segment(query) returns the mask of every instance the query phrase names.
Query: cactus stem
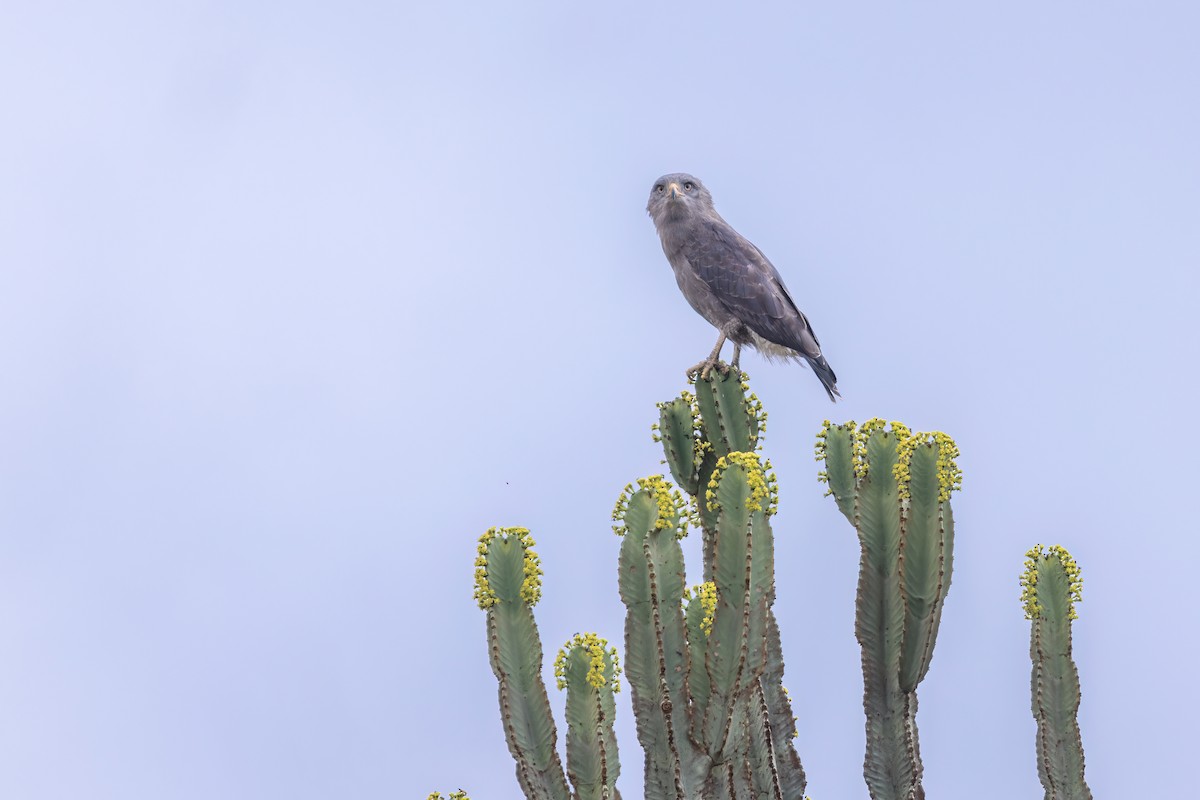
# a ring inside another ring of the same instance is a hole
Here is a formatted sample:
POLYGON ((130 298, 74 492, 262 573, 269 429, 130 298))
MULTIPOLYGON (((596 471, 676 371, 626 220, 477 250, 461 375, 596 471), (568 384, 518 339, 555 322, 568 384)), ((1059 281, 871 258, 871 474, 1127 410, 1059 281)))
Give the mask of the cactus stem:
MULTIPOLYGON (((741 603, 742 609, 742 620, 737 668, 731 685, 735 694, 742 681, 749 650, 749 638, 751 607, 750 602, 752 579, 753 523, 748 523, 746 529, 746 544, 745 571, 741 603)), ((733 714, 726 714, 724 724, 715 744, 719 744, 716 753, 726 753, 733 714)))
POLYGON ((658 583, 653 559, 650 549, 650 538, 648 535, 643 542, 643 551, 646 559, 655 641, 659 678, 660 695, 663 699, 659 710, 662 710, 676 794, 679 799, 684 797, 682 778, 681 758, 674 730, 672 708, 667 680, 667 673, 661 616, 659 608, 658 583))
MULTIPOLYGON (((935 596, 943 596, 946 590, 945 581, 946 577, 945 568, 946 555, 945 550, 946 534, 944 508, 940 503, 937 520, 938 529, 937 552, 938 563, 937 580, 935 590, 935 596)), ((922 636, 924 640, 924 647, 922 653, 922 663, 928 665, 931 661, 935 639, 936 629, 940 620, 940 612, 930 616, 922 636)))
POLYGON ((783 800, 783 792, 778 771, 773 737, 770 722, 769 711, 761 681, 757 681, 755 686, 756 690, 755 695, 761 716, 760 726, 765 748, 768 755, 767 761, 771 777, 772 799, 777 800, 783 800))
MULTIPOLYGON (((606 798, 610 796, 608 790, 608 757, 604 735, 597 735, 597 745, 600 755, 600 782, 602 797, 606 798)), ((601 734, 604 726, 605 716, 600 694, 596 692, 595 699, 598 720, 597 733, 601 734)))
MULTIPOLYGON (((506 680, 499 680, 499 700, 503 727, 516 763, 518 781, 527 797, 535 796, 535 782, 530 773, 529 764, 524 754, 516 743, 519 742, 517 729, 513 718, 510 695, 511 689, 506 680)), ((499 637, 495 617, 489 614, 487 619, 488 637, 492 643, 493 663, 498 663, 500 655, 499 637)), ((554 758, 557 763, 558 758, 556 753, 554 758)))

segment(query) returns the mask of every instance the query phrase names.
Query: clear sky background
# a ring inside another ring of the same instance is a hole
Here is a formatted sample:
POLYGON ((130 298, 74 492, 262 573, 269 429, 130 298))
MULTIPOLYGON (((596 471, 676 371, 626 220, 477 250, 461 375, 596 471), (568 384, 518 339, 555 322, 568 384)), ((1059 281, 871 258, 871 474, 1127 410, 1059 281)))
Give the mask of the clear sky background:
MULTIPOLYGON (((491 524, 530 526, 547 572, 538 618, 547 658, 577 630, 622 638, 610 509, 625 482, 663 469, 648 427, 715 336, 680 296, 643 206, 654 178, 681 169, 702 177, 725 217, 771 257, 816 328, 846 400, 833 407, 810 371, 745 358, 771 419, 766 445, 783 489, 777 524, 778 613, 810 794, 817 800, 865 798, 860 664, 852 626, 858 543, 817 480, 811 445, 822 420, 881 416, 954 435, 963 453, 955 573, 918 718, 929 798, 1037 798, 1027 641, 1017 582, 1025 550, 1037 542, 1065 544, 1084 569, 1084 599, 1074 631, 1088 780, 1098 797, 1180 798, 1192 792, 1198 649, 1195 421, 1200 233, 1200 13, 1194 3, 665 4, 6 3, 0 25, 0 797, 17 799, 406 798, 463 787, 477 800, 519 797, 471 584, 475 540, 491 524)), ((624 795, 640 797, 642 759, 626 694, 617 709, 624 795)))

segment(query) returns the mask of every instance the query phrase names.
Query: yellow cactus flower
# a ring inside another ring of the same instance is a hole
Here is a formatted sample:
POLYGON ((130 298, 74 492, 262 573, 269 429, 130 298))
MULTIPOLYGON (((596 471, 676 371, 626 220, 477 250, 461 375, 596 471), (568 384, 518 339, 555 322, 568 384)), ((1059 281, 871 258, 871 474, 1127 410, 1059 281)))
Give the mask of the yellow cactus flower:
POLYGON ((710 511, 717 511, 720 506, 716 494, 722 477, 729 466, 736 464, 745 470, 751 493, 747 503, 748 508, 755 511, 764 511, 768 514, 774 514, 778 506, 778 488, 775 473, 767 471, 770 467, 769 462, 764 466, 759 460, 757 454, 750 452, 732 452, 718 460, 713 470, 705 496, 710 511))
POLYGON ((692 602, 699 602, 702 610, 701 629, 705 636, 711 635, 717 600, 717 591, 716 584, 712 581, 695 585, 685 592, 684 599, 688 608, 692 602))
POLYGON ((499 599, 489 583, 487 568, 487 555, 489 546, 494 539, 516 539, 523 549, 524 559, 523 571, 524 577, 520 591, 521 599, 531 607, 540 601, 543 570, 540 565, 540 559, 533 549, 534 542, 527 528, 519 527, 501 527, 497 526, 488 529, 480 538, 477 548, 478 555, 475 561, 475 579, 474 598, 481 609, 486 610, 499 603, 499 599))
POLYGON ((593 632, 575 634, 558 652, 554 664, 554 672, 559 690, 567 687, 567 667, 570 654, 577 649, 582 649, 587 652, 590 662, 590 666, 586 676, 586 683, 594 688, 599 689, 611 684, 613 693, 621 691, 619 677, 621 670, 616 649, 609 646, 607 640, 593 632), (611 664, 611 681, 606 675, 609 670, 611 664))
POLYGON ((1069 620, 1077 619, 1075 603, 1082 601, 1082 582, 1081 571, 1077 563, 1065 548, 1057 544, 1046 548, 1038 544, 1025 553, 1024 571, 1019 582, 1022 588, 1020 600, 1024 608, 1026 619, 1036 619, 1046 609, 1039 601, 1037 593, 1039 570, 1043 562, 1052 559, 1058 560, 1064 570, 1068 583, 1069 620))
POLYGON ((627 484, 618 499, 612 515, 614 532, 619 536, 623 536, 626 531, 624 521, 630 499, 636 491, 647 491, 652 494, 658 509, 658 513, 654 528, 658 530, 674 530, 677 538, 681 539, 686 536, 690 516, 687 512, 685 501, 678 489, 672 489, 662 473, 638 479, 636 490, 633 484, 627 484))

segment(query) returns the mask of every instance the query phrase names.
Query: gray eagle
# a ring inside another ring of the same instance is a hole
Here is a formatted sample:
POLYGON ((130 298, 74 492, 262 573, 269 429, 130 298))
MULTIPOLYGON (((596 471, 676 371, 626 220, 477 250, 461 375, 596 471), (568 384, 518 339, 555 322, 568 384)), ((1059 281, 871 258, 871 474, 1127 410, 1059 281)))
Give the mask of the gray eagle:
POLYGON ((710 192, 698 179, 683 172, 664 175, 653 184, 647 207, 682 292, 692 307, 719 330, 718 340, 709 357, 688 370, 688 377, 707 377, 712 368, 725 369, 718 357, 727 338, 735 344, 731 367, 738 370, 741 347, 748 344, 767 357, 807 361, 834 402, 840 395, 833 372, 805 315, 800 311, 775 267, 755 245, 739 234, 716 212, 710 192))

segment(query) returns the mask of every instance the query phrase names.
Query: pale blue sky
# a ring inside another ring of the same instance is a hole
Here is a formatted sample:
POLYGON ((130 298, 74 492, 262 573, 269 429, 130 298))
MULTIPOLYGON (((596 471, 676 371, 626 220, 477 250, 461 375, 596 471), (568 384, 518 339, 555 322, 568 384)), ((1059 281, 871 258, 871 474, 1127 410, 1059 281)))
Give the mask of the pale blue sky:
MULTIPOLYGON (((771 416, 767 444, 784 492, 777 522, 778 612, 811 796, 863 799, 861 682, 852 610, 858 548, 852 531, 816 482, 811 442, 822 420, 882 416, 952 433, 963 451, 956 571, 918 718, 929 798, 1039 797, 1029 702, 1028 628, 1016 599, 1023 552, 1036 542, 1065 544, 1084 569, 1084 602, 1074 631, 1089 782, 1098 796, 1185 797, 1197 713, 1197 466, 1184 438, 1197 405, 1197 266, 1200 261, 1200 13, 1194 3, 816 4, 268 4, 189 2, 6 4, 0 20, 0 797, 17 799, 410 798, 462 786, 477 800, 518 797, 470 580, 475 538, 493 523, 531 527, 547 573, 538 619, 548 655, 579 629, 622 636, 610 509, 625 482, 662 469, 647 428, 714 337, 680 297, 643 205, 654 177, 681 169, 702 177, 726 218, 770 255, 817 329, 846 401, 833 407, 807 370, 745 360, 771 416)), ((625 797, 640 797, 641 757, 626 696, 617 708, 625 797)))

